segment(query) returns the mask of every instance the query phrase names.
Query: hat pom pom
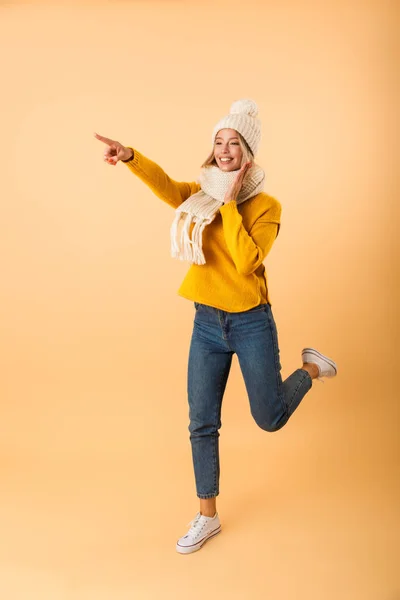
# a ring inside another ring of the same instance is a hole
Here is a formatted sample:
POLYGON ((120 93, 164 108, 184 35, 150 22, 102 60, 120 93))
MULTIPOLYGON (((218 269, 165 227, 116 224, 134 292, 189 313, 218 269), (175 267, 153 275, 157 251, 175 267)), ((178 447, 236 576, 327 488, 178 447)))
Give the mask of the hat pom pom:
POLYGON ((230 114, 237 114, 244 113, 252 117, 258 117, 258 107, 255 101, 248 99, 242 99, 234 102, 231 106, 230 110, 230 114))

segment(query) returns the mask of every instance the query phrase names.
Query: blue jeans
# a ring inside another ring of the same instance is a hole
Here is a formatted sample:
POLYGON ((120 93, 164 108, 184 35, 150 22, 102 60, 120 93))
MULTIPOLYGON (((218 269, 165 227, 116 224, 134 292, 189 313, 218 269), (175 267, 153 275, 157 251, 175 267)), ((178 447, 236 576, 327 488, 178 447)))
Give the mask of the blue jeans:
POLYGON ((198 498, 210 498, 218 495, 220 470, 219 455, 219 430, 221 426, 221 406, 233 356, 236 352, 250 403, 251 413, 258 426, 266 431, 273 432, 283 427, 312 386, 312 379, 308 372, 299 367, 282 383, 277 331, 270 303, 261 304, 249 310, 236 313, 228 312, 195 302, 196 310, 189 354, 188 367, 189 430, 197 494, 198 498))

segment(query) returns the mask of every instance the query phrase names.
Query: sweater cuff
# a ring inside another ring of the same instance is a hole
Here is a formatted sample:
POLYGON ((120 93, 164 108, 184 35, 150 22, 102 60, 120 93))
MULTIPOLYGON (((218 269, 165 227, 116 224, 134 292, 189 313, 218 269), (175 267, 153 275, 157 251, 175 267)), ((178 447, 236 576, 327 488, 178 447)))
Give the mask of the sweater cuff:
POLYGON ((223 214, 228 214, 238 213, 237 205, 236 200, 234 200, 222 205, 220 208, 220 212, 223 214))
POLYGON ((127 146, 127 148, 132 150, 133 154, 133 156, 128 160, 121 160, 121 162, 131 166, 137 166, 139 157, 138 156, 138 151, 131 147, 127 146))

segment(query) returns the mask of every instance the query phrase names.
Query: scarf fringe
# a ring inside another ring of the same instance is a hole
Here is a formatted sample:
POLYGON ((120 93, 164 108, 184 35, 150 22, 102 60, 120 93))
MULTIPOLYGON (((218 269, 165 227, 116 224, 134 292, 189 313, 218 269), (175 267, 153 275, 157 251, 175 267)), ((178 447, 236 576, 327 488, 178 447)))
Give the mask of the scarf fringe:
POLYGON ((185 260, 199 264, 205 264, 205 259, 202 250, 202 232, 206 223, 203 221, 198 220, 195 223, 192 234, 192 241, 189 234, 191 224, 194 222, 194 216, 189 213, 185 214, 177 213, 171 227, 171 253, 174 258, 178 258, 181 260, 185 260), (179 236, 178 230, 181 219, 183 219, 183 226, 179 236))
POLYGON ((204 229, 208 221, 202 220, 197 220, 193 229, 192 235, 193 241, 193 246, 194 254, 193 259, 195 264, 201 265, 206 263, 204 255, 202 248, 202 237, 204 229))
POLYGON ((191 246, 192 242, 191 242, 189 234, 189 230, 192 220, 193 216, 188 213, 185 218, 181 234, 181 247, 183 250, 182 255, 182 259, 185 260, 192 261, 192 251, 191 246))
POLYGON ((178 232, 178 228, 182 213, 177 212, 171 227, 171 253, 172 257, 178 257, 180 250, 179 245, 177 240, 178 232))

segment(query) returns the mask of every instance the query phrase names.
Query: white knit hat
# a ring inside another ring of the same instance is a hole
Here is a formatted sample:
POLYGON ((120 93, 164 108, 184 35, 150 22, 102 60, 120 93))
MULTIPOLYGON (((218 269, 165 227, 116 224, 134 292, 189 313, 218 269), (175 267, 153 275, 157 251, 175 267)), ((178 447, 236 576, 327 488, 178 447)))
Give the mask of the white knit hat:
POLYGON ((216 135, 218 131, 224 128, 232 128, 239 132, 244 138, 248 144, 254 156, 256 155, 261 137, 261 123, 258 117, 258 106, 252 99, 242 99, 236 101, 231 105, 230 114, 224 117, 218 122, 214 128, 212 136, 212 144, 214 145, 216 135))

